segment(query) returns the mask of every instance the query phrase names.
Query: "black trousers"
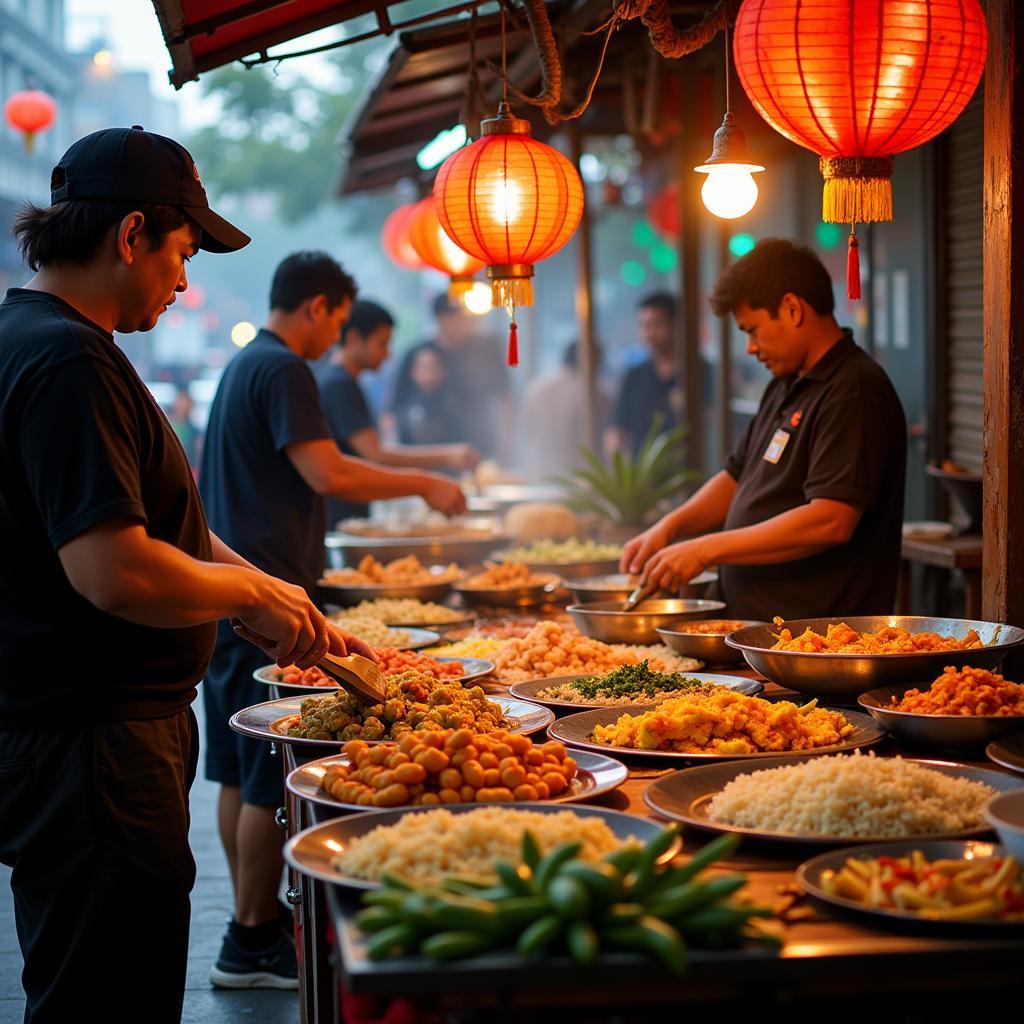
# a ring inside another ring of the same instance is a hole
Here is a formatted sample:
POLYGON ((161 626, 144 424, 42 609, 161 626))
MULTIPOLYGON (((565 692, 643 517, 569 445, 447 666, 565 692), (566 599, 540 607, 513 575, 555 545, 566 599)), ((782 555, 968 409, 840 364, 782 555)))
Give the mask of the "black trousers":
POLYGON ((26 997, 25 1024, 66 1024, 71 1021, 145 1021, 150 1024, 179 1024, 185 983, 190 913, 189 894, 195 881, 195 864, 188 842, 188 792, 195 775, 198 756, 198 730, 190 709, 166 719, 60 726, 45 730, 0 731, 0 860, 11 867, 17 932, 25 963, 22 979, 26 997))

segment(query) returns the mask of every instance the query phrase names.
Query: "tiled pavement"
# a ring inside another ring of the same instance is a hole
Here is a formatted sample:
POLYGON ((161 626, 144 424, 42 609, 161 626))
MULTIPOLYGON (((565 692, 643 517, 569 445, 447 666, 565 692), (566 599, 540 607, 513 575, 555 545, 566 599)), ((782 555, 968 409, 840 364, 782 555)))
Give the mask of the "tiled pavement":
MULTIPOLYGON (((207 973, 218 951, 225 922, 231 911, 230 879, 217 834, 215 812, 216 786, 202 779, 200 766, 200 776, 193 787, 191 797, 192 818, 191 841, 198 867, 197 883, 192 896, 192 922, 187 981, 183 1015, 184 1024, 295 1024, 300 1017, 295 992, 262 991, 223 992, 212 989, 207 979, 207 973)), ((8 869, 0 867, 0 1024, 20 1024, 23 1018, 24 1004, 20 982, 22 962, 16 938, 8 869)), ((201 701, 194 708, 202 721, 201 701)))

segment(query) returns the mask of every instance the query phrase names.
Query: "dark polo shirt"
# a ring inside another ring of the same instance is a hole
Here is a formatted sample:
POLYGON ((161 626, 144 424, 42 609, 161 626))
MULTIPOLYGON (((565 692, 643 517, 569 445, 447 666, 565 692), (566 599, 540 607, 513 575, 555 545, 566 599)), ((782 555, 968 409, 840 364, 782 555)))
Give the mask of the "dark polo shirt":
POLYGON ((901 546, 907 435, 905 417, 897 394, 883 368, 856 344, 849 331, 802 377, 777 378, 768 385, 757 414, 724 467, 738 484, 723 528, 734 529, 757 524, 820 497, 840 501, 864 510, 851 540, 810 557, 780 564, 754 566, 724 565, 719 568, 721 585, 730 617, 763 619, 889 613, 893 609, 901 546))

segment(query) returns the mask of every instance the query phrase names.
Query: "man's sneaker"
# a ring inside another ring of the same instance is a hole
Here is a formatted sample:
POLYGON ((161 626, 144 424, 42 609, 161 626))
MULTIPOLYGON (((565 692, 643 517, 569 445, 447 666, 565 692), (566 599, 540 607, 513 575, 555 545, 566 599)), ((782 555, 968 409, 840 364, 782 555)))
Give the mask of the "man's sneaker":
POLYGON ((267 988, 294 990, 298 988, 298 970, 294 944, 283 934, 269 948, 253 951, 242 949, 229 933, 224 938, 219 956, 209 975, 211 983, 216 987, 230 989, 267 988))

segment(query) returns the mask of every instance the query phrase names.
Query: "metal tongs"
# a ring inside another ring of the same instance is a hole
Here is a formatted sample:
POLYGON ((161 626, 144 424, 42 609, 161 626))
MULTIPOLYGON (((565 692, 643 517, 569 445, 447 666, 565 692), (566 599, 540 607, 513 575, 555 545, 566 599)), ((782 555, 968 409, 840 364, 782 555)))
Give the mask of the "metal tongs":
POLYGON ((369 659, 361 655, 355 654, 339 657, 328 653, 317 663, 317 667, 331 677, 345 690, 372 705, 386 702, 385 677, 379 666, 369 659))
POLYGON ((640 583, 633 590, 627 598, 622 610, 624 612, 632 611, 637 605, 650 596, 652 591, 648 584, 640 583))

